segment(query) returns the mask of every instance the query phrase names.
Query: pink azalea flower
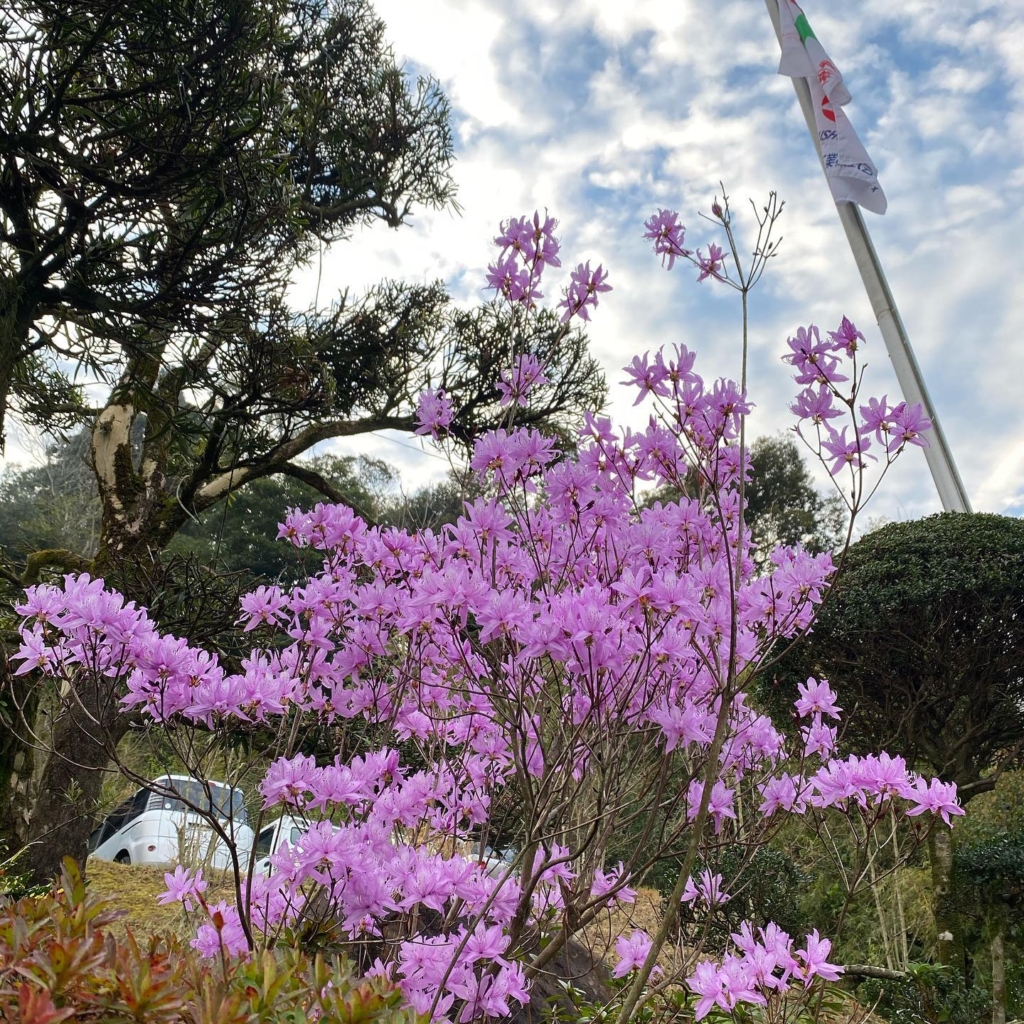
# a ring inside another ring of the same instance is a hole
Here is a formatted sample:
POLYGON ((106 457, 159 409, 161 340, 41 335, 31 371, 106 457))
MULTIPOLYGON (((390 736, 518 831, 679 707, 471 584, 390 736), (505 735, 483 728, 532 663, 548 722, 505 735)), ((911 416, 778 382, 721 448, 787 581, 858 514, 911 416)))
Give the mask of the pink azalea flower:
POLYGON ((559 308, 564 308, 565 312, 561 319, 563 323, 577 315, 584 320, 589 320, 588 306, 598 306, 598 294, 612 290, 606 282, 608 275, 601 265, 591 272, 589 260, 586 264, 579 264, 571 274, 571 283, 565 294, 563 301, 559 303, 559 308))
POLYGON ((809 757, 813 755, 828 756, 834 752, 837 744, 837 728, 825 725, 821 720, 820 715, 816 714, 811 724, 801 729, 801 736, 804 741, 804 757, 809 757))
POLYGON ((815 976, 828 981, 836 981, 844 972, 844 967, 826 962, 831 949, 831 942, 827 939, 821 939, 816 929, 811 933, 807 935, 805 948, 796 951, 796 957, 803 962, 803 966, 799 968, 796 973, 804 979, 805 987, 808 987, 815 976))
POLYGON ((886 395, 880 399, 871 397, 866 405, 860 406, 861 423, 858 429, 863 434, 874 433, 877 440, 880 444, 888 445, 888 439, 894 427, 893 411, 888 404, 886 395))
POLYGON ((708 909, 723 905, 732 898, 723 890, 723 879, 721 873, 712 875, 710 870, 706 869, 702 872, 699 882, 695 884, 692 877, 688 878, 680 902, 693 903, 699 899, 708 909))
POLYGON ((923 407, 919 404, 909 406, 903 401, 892 412, 893 423, 892 436, 888 445, 888 450, 891 454, 905 444, 910 444, 921 447, 929 446, 928 438, 924 436, 931 428, 931 422, 924 414, 923 407))
MULTIPOLYGON (((864 467, 864 456, 870 447, 870 440, 864 435, 854 436, 852 440, 847 440, 847 430, 845 426, 841 433, 831 430, 827 437, 823 438, 822 443, 823 448, 831 459, 830 471, 833 476, 837 475, 843 468, 848 466, 856 470, 864 467)), ((870 454, 868 458, 875 459, 870 454)))
POLYGON ((615 946, 619 960, 613 971, 613 977, 620 978, 643 965, 652 945, 651 939, 643 930, 634 930, 629 938, 623 935, 617 938, 615 946))
POLYGON ((543 369, 538 359, 531 354, 524 354, 517 357, 511 370, 503 370, 497 386, 501 396, 501 406, 513 403, 525 407, 528 403, 528 395, 533 388, 548 382, 548 378, 543 374, 543 369))
POLYGON ((804 802, 800 799, 796 780, 786 773, 776 777, 772 777, 759 787, 764 799, 757 811, 766 817, 770 816, 780 809, 787 811, 795 810, 801 813, 804 809, 804 802))
POLYGON ((813 714, 825 715, 839 720, 839 713, 842 709, 835 703, 836 696, 825 679, 819 681, 811 677, 806 682, 798 684, 799 697, 795 702, 795 707, 800 717, 806 717, 813 714))
POLYGON ((665 396, 671 395, 671 389, 662 382, 669 378, 669 370, 656 360, 652 363, 648 362, 649 352, 641 356, 636 356, 629 366, 624 367, 624 371, 629 375, 631 379, 621 382, 625 385, 639 387, 639 393, 633 405, 638 405, 650 394, 665 396))
POLYGON ((662 265, 671 270, 677 257, 689 257, 689 251, 682 248, 686 230, 678 221, 678 213, 661 209, 645 223, 646 231, 643 237, 653 241, 655 253, 662 256, 662 265))
POLYGON ((157 904, 168 904, 174 902, 181 902, 190 913, 193 909, 193 899, 198 900, 200 894, 206 890, 208 884, 203 878, 201 869, 197 870, 194 877, 182 865, 178 865, 172 873, 165 873, 164 877, 167 888, 165 892, 158 897, 157 904))
POLYGON ((209 958, 220 956, 222 951, 229 956, 245 956, 249 951, 248 943, 235 906, 229 906, 224 900, 208 908, 209 922, 200 926, 195 937, 189 944, 203 956, 209 958))
POLYGON ((934 777, 929 781, 919 777, 913 784, 913 791, 908 797, 915 802, 915 806, 907 810, 907 816, 916 816, 926 812, 939 814, 947 825, 951 825, 950 815, 956 816, 966 814, 957 799, 956 783, 945 783, 934 777))
POLYGON ((703 256, 698 248, 697 253, 697 261, 699 269, 698 283, 702 282, 709 277, 722 279, 724 272, 724 260, 725 256, 723 250, 712 242, 708 248, 708 256, 703 256))
POLYGON ((841 411, 834 406, 832 393, 827 387, 806 388, 790 406, 791 411, 801 419, 806 419, 817 425, 823 424, 826 420, 842 416, 841 411))
POLYGON ((842 350, 848 357, 853 357, 858 348, 858 341, 865 342, 864 336, 845 315, 837 331, 828 333, 834 350, 842 350))
POLYGON ((450 426, 453 418, 453 412, 450 400, 443 390, 426 389, 419 397, 416 412, 416 417, 417 426, 414 432, 419 435, 430 434, 436 436, 450 426))

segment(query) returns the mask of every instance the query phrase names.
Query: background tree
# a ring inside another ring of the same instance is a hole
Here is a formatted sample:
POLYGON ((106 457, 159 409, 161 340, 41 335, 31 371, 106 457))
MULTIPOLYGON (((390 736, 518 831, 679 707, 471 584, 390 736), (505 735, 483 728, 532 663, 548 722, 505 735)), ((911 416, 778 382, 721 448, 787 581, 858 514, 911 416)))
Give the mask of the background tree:
MULTIPOLYGON (((447 101, 433 82, 408 82, 383 42, 384 27, 363 0, 146 0, 129 6, 114 0, 26 0, 5 9, 0 57, 0 408, 29 423, 86 428, 101 510, 95 553, 48 547, 28 554, 21 579, 28 584, 47 571, 89 571, 149 606, 192 578, 161 565, 161 554, 182 529, 250 482, 288 473, 331 497, 333 486, 299 458, 327 439, 383 429, 413 430, 416 395, 427 386, 446 388, 456 412, 452 433, 461 440, 502 421, 566 426, 578 410, 601 405, 605 386, 580 332, 566 332, 551 314, 523 329, 495 307, 454 310, 442 286, 385 282, 359 299, 343 293, 330 310, 294 311, 283 296, 290 276, 321 243, 342 240, 357 226, 377 219, 398 228, 416 204, 441 207, 453 197, 447 101), (499 406, 498 371, 524 350, 539 357, 549 380, 513 418, 499 406)), ((54 874, 65 852, 83 856, 99 773, 131 718, 117 714, 117 694, 96 688, 68 695, 55 722, 29 830, 38 877, 54 874)), ((224 602, 219 596, 210 604, 217 622, 224 602)))
POLYGON ((761 551, 770 551, 776 544, 799 545, 814 553, 836 550, 845 538, 847 514, 841 498, 835 493, 824 496, 819 492, 807 467, 801 447, 791 434, 780 433, 755 439, 750 452, 753 475, 745 490, 747 502, 746 520, 761 551))
POLYGON ((80 431, 63 441, 33 445, 34 464, 24 467, 9 465, 0 470, 0 547, 11 565, 23 564, 33 552, 50 549, 67 549, 86 557, 95 555, 99 539, 100 509, 94 473, 89 462, 90 437, 88 432, 80 431))
MULTIPOLYGON (((904 756, 910 765, 956 783, 963 803, 994 788, 1002 771, 1020 765, 1024 748, 1024 615, 1020 614, 1024 585, 1024 521, 996 515, 945 513, 914 522, 889 524, 850 547, 843 569, 811 633, 787 658, 777 673, 783 693, 810 674, 834 681, 847 715, 843 743, 854 752, 882 749, 904 756)), ((930 847, 935 915, 941 962, 964 969, 962 931, 951 892, 952 851, 946 832, 934 833, 930 847)))
MULTIPOLYGON (((413 531, 455 522, 463 513, 464 501, 475 496, 474 484, 462 471, 452 471, 445 480, 405 493, 394 468, 377 458, 322 454, 294 463, 286 473, 252 480, 219 504, 186 523, 166 548, 171 555, 192 555, 199 563, 221 571, 249 573, 253 584, 279 578, 293 579, 300 566, 300 553, 277 539, 276 528, 290 507, 309 507, 325 498, 352 506, 368 522, 396 525, 413 531)), ((100 509, 94 473, 88 463, 89 434, 83 430, 66 441, 49 444, 38 463, 25 467, 9 466, 0 472, 0 545, 9 571, 42 552, 61 548, 89 559, 95 555, 99 537, 100 509)), ((21 579, 13 575, 9 582, 20 588, 21 579)))
POLYGON ((459 471, 453 471, 442 481, 427 485, 408 495, 401 495, 392 499, 382 511, 380 520, 412 532, 428 529, 438 530, 445 524, 455 523, 463 514, 465 501, 471 501, 481 494, 481 485, 472 475, 459 471))
POLYGON ((168 551, 192 555, 204 564, 225 570, 249 574, 254 584, 274 580, 295 581, 301 573, 302 553, 277 538, 277 524, 283 521, 288 509, 296 507, 311 508, 316 502, 325 500, 323 485, 335 491, 331 499, 351 506, 370 522, 379 522, 392 497, 389 492, 395 481, 395 471, 382 461, 365 457, 322 455, 294 466, 295 475, 281 475, 254 480, 221 503, 187 524, 171 542, 168 551), (303 478, 307 472, 317 477, 318 488, 307 484, 303 478))
POLYGON ((122 4, 112 0, 28 0, 5 6, 0 64, 0 290, 3 312, 0 340, 0 413, 11 398, 25 417, 77 416, 81 397, 53 359, 57 355, 119 378, 125 350, 144 363, 158 359, 167 331, 201 336, 229 321, 252 322, 260 293, 276 293, 297 261, 308 257, 313 239, 334 240, 377 216, 398 227, 414 202, 440 206, 452 198, 451 149, 445 98, 431 81, 410 88, 383 43, 383 25, 362 0, 167 0, 122 4))

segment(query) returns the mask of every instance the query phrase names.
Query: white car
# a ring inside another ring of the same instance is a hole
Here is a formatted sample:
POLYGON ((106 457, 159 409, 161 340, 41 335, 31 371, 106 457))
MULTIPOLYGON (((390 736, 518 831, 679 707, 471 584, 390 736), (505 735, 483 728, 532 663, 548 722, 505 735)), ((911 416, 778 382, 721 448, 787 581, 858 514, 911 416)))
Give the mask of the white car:
POLYGON ((284 815, 263 827, 255 841, 255 857, 254 874, 269 874, 273 871, 269 859, 285 843, 292 847, 298 846, 303 835, 309 830, 311 823, 289 815, 284 815))
POLYGON ((217 782, 204 783, 188 776, 168 775, 156 779, 114 809, 90 835, 89 857, 127 864, 172 865, 184 864, 228 870, 233 867, 229 849, 206 819, 187 805, 215 814, 221 827, 234 838, 240 865, 244 869, 252 850, 254 835, 248 824, 242 790, 217 782))

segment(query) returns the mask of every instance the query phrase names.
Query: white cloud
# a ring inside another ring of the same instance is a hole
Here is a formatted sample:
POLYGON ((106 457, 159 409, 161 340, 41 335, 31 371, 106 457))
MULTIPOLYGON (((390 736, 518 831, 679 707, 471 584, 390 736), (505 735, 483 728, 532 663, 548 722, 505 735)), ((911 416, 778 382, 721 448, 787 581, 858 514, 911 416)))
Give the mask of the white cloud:
POLYGON ((942 92, 974 94, 993 81, 993 73, 991 68, 972 68, 954 65, 944 60, 932 69, 926 79, 927 88, 942 92))
POLYGON ((388 38, 400 60, 404 57, 429 68, 444 86, 453 105, 473 122, 466 132, 466 142, 472 137, 478 125, 520 125, 525 116, 496 75, 496 50, 503 45, 507 30, 507 21, 498 5, 461 0, 435 4, 402 0, 380 0, 374 6, 388 26, 388 38))

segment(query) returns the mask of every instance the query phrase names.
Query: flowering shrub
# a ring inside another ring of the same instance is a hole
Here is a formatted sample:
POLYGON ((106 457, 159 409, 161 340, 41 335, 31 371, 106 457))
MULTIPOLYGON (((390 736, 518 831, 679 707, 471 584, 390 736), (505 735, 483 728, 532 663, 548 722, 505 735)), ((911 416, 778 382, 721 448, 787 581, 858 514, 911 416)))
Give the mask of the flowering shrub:
MULTIPOLYGON (((810 627, 834 567, 830 557, 782 547, 771 554, 770 571, 757 575, 742 513, 748 471, 742 424, 751 406, 741 382, 702 378, 693 352, 680 346, 632 360, 625 383, 654 409, 646 429, 622 433, 592 414, 570 456, 534 429, 496 430, 478 439, 470 463, 487 487, 456 524, 437 533, 371 527, 340 504, 289 512, 280 537, 323 558, 320 571, 292 590, 262 586, 242 600, 242 627, 260 641, 237 672, 178 638, 160 635, 146 614, 86 575, 31 589, 20 610, 25 617, 19 671, 39 670, 60 678, 99 672, 124 687, 123 706, 158 722, 215 731, 278 724, 282 752, 259 785, 264 807, 306 817, 310 831, 272 857, 273 873, 241 882, 239 906, 205 904, 199 877, 169 873, 167 898, 200 905, 203 918, 192 944, 204 955, 240 957, 273 944, 313 906, 328 907, 343 940, 374 976, 397 982, 415 1012, 461 1021, 505 1016, 527 1001, 530 982, 570 937, 623 901, 658 859, 679 858, 683 866, 658 933, 619 938, 617 975, 634 979, 621 1013, 627 1019, 684 902, 710 912, 729 899, 730 882, 707 868, 717 843, 763 843, 783 814, 845 813, 866 834, 893 814, 957 814, 955 788, 916 777, 894 756, 835 758, 837 698, 826 680, 808 680, 795 706, 803 729, 792 743, 748 703, 745 688, 775 649, 810 627), (305 721, 338 725, 359 719, 383 744, 323 765, 297 749, 305 721), (606 854, 617 829, 641 821, 640 840, 628 863, 610 863, 606 854), (684 497, 644 508, 644 488, 668 484, 684 497), (481 852, 511 834, 512 858, 495 866, 481 852)), ((845 319, 823 342, 817 328, 801 329, 788 345, 801 392, 793 406, 805 438, 852 482, 842 490, 856 514, 872 437, 885 442, 884 468, 927 429, 919 411, 862 398, 857 329, 845 319)), ((839 975, 827 940, 812 932, 802 946, 773 925, 733 935, 736 952, 708 960, 697 937, 678 967, 696 998, 695 1015, 778 999, 839 975)), ((559 267, 553 220, 536 215, 503 224, 490 285, 529 313, 545 266, 559 267)), ((722 249, 688 253, 676 215, 663 211, 646 226, 659 254, 696 263, 702 279, 731 282, 722 249)), ((563 298, 567 316, 585 316, 608 288, 603 270, 580 264, 563 298)), ((524 351, 502 377, 502 402, 526 406, 544 368, 524 351)), ((427 392, 420 401, 420 430, 442 441, 451 413, 442 392, 427 392)), ((716 214, 732 237, 727 205, 716 214)), ((735 270, 742 291, 756 279, 735 270)))

